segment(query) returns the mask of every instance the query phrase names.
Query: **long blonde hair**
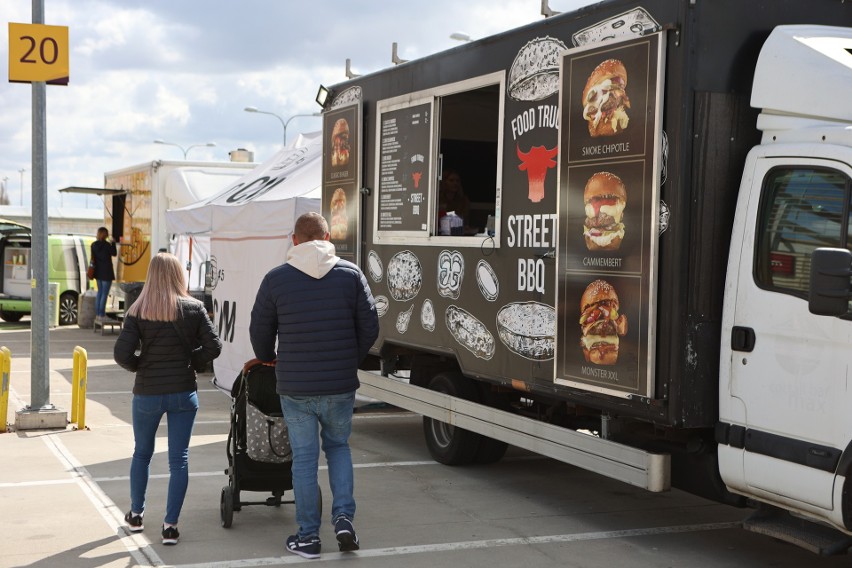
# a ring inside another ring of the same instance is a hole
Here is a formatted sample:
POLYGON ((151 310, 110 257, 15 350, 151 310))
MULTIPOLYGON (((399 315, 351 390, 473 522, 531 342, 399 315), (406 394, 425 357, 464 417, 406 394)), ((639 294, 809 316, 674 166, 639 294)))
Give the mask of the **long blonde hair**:
POLYGON ((148 270, 147 278, 139 297, 127 310, 127 314, 142 319, 152 321, 173 321, 177 320, 178 300, 183 297, 191 297, 187 291, 180 262, 177 257, 169 253, 161 252, 152 258, 148 270))

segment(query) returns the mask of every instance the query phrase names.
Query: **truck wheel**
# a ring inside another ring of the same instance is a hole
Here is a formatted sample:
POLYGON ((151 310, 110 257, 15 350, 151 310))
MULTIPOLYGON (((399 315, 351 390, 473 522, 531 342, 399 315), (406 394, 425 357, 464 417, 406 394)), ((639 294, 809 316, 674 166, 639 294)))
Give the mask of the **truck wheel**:
MULTIPOLYGON (((483 439, 480 435, 429 417, 424 417, 423 421, 425 441, 432 458, 438 462, 447 465, 464 465, 474 461, 483 439)), ((478 394, 474 383, 459 373, 445 372, 434 376, 429 384, 429 389, 467 400, 478 401, 478 394)))
POLYGON ((60 325, 72 325, 77 323, 78 319, 78 298, 76 293, 68 291, 64 293, 60 296, 59 313, 59 321, 60 325))
POLYGON ((21 320, 24 314, 20 312, 0 311, 0 319, 7 322, 17 322, 21 320))

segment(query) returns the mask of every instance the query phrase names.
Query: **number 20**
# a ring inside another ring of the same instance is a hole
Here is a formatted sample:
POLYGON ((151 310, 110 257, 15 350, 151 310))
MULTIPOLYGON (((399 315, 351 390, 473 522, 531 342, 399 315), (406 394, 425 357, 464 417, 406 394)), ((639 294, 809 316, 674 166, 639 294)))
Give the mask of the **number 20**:
POLYGON ((21 36, 20 40, 29 40, 30 46, 26 53, 20 59, 21 63, 38 63, 38 61, 31 58, 38 44, 41 61, 48 65, 53 64, 57 61, 59 53, 59 48, 55 39, 49 37, 42 39, 40 43, 35 40, 32 36, 21 36), (46 45, 52 47, 52 56, 48 59, 46 45))

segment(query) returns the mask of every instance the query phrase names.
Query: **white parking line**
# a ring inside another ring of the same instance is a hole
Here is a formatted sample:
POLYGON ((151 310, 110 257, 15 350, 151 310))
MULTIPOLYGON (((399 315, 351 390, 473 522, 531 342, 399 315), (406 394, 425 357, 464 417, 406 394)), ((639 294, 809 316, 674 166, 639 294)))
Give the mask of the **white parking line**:
MULTIPOLYGON (((375 549, 362 549, 355 553, 341 553, 337 552, 324 554, 320 560, 333 561, 345 559, 390 557, 417 554, 432 554, 436 553, 513 546, 523 546, 611 539, 617 539, 708 531, 736 529, 741 528, 741 522, 728 522, 726 523, 714 523, 630 529, 572 534, 456 542, 375 549)), ((295 564, 306 562, 316 563, 317 561, 289 555, 287 556, 175 565, 170 568, 248 568, 264 566, 295 564)))
POLYGON ((57 435, 49 435, 41 437, 57 459, 71 472, 72 478, 110 527, 119 535, 125 533, 119 538, 138 566, 161 566, 165 564, 152 547, 150 542, 141 534, 130 534, 125 531, 122 511, 115 504, 100 488, 82 464, 76 460, 57 435))

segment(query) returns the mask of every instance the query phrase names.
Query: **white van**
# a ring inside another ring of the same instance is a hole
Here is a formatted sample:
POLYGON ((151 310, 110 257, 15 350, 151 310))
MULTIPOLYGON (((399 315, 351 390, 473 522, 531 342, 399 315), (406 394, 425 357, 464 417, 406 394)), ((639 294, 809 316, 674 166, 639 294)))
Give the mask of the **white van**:
MULTIPOLYGON (((31 233, 28 227, 7 220, 0 220, 0 257, 3 261, 3 277, 0 283, 0 319, 7 322, 16 322, 32 312, 31 295, 32 270, 31 261, 31 233)), ((76 324, 78 318, 80 297, 89 287, 95 285, 87 280, 86 275, 93 235, 48 235, 48 281, 59 283, 59 324, 64 325, 76 324)))

